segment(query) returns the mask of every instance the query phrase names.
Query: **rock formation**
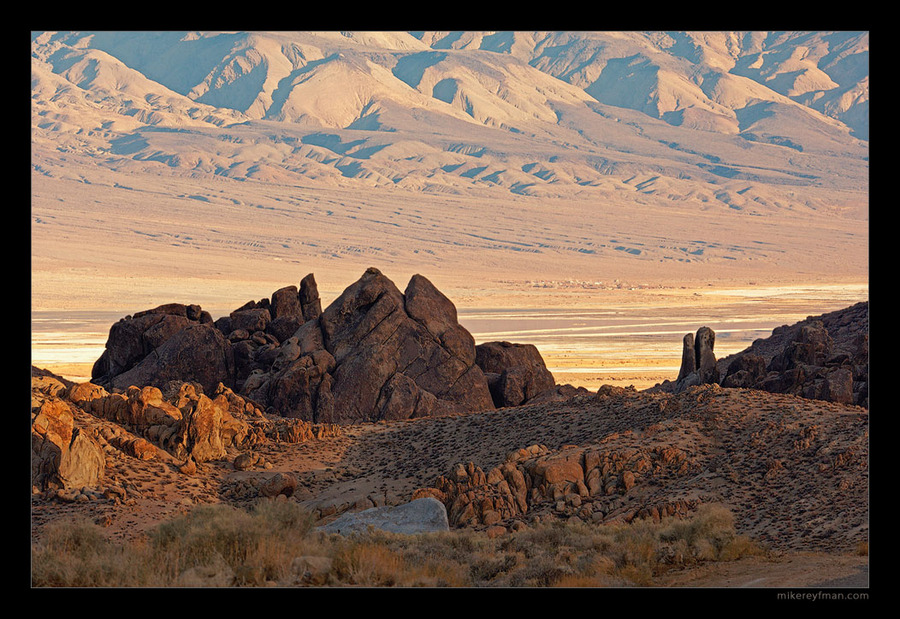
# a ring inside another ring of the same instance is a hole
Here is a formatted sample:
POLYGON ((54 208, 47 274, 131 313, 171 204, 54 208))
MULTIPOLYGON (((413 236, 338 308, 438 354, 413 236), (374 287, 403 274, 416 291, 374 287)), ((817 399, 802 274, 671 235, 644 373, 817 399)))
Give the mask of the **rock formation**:
POLYGON ((538 397, 556 386, 553 376, 547 369, 537 348, 530 344, 515 344, 507 342, 487 342, 476 347, 476 361, 487 377, 493 401, 496 407, 519 406, 538 397))
POLYGON ((202 391, 210 394, 220 383, 275 414, 316 423, 343 423, 368 420, 393 420, 519 405, 539 397, 565 399, 578 391, 558 388, 535 346, 493 341, 476 347, 471 334, 459 324, 455 305, 422 275, 413 275, 403 293, 377 269, 370 268, 323 311, 314 276, 308 274, 298 286, 288 286, 275 291, 269 299, 251 301, 215 321, 197 305, 169 304, 124 318, 112 326, 105 352, 95 364, 92 381, 108 389, 121 391, 135 385, 160 387, 173 379, 199 384, 202 391))
POLYGON ((680 391, 692 386, 707 384, 716 384, 719 380, 719 371, 716 365, 716 358, 714 353, 715 339, 715 333, 711 328, 704 326, 697 330, 696 335, 689 333, 684 336, 683 341, 682 361, 679 374, 676 380, 676 390, 680 391))
POLYGON ((673 382, 667 381, 650 390, 680 392, 694 385, 715 383, 725 387, 758 389, 774 393, 785 393, 809 398, 868 407, 868 302, 863 302, 847 308, 774 329, 771 337, 756 340, 748 349, 717 361, 713 353, 715 334, 706 327, 699 329, 696 338, 690 333, 684 336, 682 362, 678 378, 673 382))
POLYGON ((232 350, 222 333, 215 327, 209 314, 196 305, 185 305, 172 303, 126 317, 112 325, 104 352, 94 365, 91 380, 108 388, 126 388, 132 385, 159 385, 171 380, 195 381, 211 393, 218 383, 232 384, 234 375, 232 350))
POLYGON ((808 398, 868 407, 868 304, 864 303, 830 314, 811 318, 792 326, 779 327, 768 340, 758 340, 748 349, 723 361, 727 362, 721 384, 726 387, 743 387, 760 389, 774 393, 787 393, 808 398))

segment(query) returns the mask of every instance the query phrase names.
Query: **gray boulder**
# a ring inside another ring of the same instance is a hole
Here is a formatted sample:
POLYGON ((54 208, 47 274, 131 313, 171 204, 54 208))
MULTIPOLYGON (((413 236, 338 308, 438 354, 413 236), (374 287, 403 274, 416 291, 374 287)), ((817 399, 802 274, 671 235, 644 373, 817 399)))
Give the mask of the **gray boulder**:
POLYGON ((365 532, 371 527, 378 530, 404 534, 411 534, 448 531, 449 526, 446 508, 440 501, 432 497, 426 497, 396 506, 375 507, 359 512, 345 513, 333 522, 318 528, 320 531, 345 535, 365 532))

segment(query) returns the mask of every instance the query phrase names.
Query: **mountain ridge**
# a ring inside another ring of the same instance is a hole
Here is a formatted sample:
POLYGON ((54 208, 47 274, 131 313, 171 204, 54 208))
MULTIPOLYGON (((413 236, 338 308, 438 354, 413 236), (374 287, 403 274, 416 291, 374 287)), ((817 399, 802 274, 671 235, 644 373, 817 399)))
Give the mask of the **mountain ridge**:
MULTIPOLYGON (((305 268, 324 272, 323 257, 366 254, 390 264, 430 256, 432 269, 458 258, 445 253, 454 248, 508 248, 519 262, 524 247, 570 246, 582 261, 538 276, 582 278, 601 259, 627 260, 642 270, 702 261, 726 271, 749 255, 762 261, 745 265, 837 274, 838 257, 856 275, 866 268, 860 244, 868 209, 868 33, 592 32, 33 32, 32 36, 32 168, 34 217, 49 225, 35 228, 34 241, 52 255, 66 229, 53 229, 83 212, 74 197, 90 190, 92 219, 118 221, 121 202, 140 203, 142 235, 120 240, 160 254, 170 215, 187 196, 199 221, 193 238, 215 247, 255 247, 210 228, 208 221, 244 216, 241 208, 223 210, 220 204, 282 214, 316 255, 305 268), (321 218, 304 195, 331 191, 325 210, 336 217, 321 218), (419 245, 414 250, 384 248, 407 240, 411 232, 419 245), (533 219, 551 207, 555 221, 540 223, 533 219), (778 253, 757 251, 778 236, 778 253), (100 195, 97 185, 118 190, 100 195), (576 230, 591 221, 589 235, 576 230), (835 258, 811 258, 825 250, 835 258)), ((77 219, 79 233, 94 234, 95 224, 77 219)), ((277 247, 297 246, 279 239, 277 247)))
MULTIPOLYGON (((565 45, 550 46, 545 39, 531 48, 517 46, 518 53, 496 51, 500 46, 483 44, 489 37, 481 36, 479 45, 440 45, 446 38, 383 33, 352 37, 334 33, 211 33, 203 36, 186 33, 100 33, 40 34, 33 37, 33 63, 48 63, 57 75, 78 56, 96 56, 100 51, 143 77, 192 100, 239 112, 249 119, 296 120, 277 107, 274 116, 267 115, 275 98, 286 100, 288 95, 278 94, 338 65, 377 66, 387 69, 373 79, 395 94, 399 83, 437 102, 453 98, 447 91, 455 85, 469 92, 478 86, 491 89, 491 99, 480 102, 468 95, 468 116, 483 123, 492 117, 480 108, 496 110, 505 99, 518 97, 511 107, 522 111, 534 98, 522 96, 523 84, 510 81, 518 70, 528 79, 552 79, 553 88, 542 86, 541 93, 551 92, 570 102, 596 101, 647 112, 660 118, 700 106, 705 112, 735 119, 733 106, 746 102, 733 97, 738 82, 755 84, 755 90, 744 88, 743 96, 801 107, 824 117, 820 110, 797 103, 791 96, 821 99, 826 91, 836 100, 848 92, 867 91, 867 32, 852 37, 857 49, 852 61, 833 60, 821 50, 810 61, 811 45, 794 47, 789 55, 777 46, 770 52, 756 51, 761 45, 752 45, 753 54, 731 59, 736 75, 724 70, 723 53, 694 45, 701 62, 687 60, 682 49, 686 42, 664 48, 647 33, 549 33, 546 38, 563 41, 565 45), (842 87, 817 65, 817 57, 845 83, 842 87), (731 86, 732 99, 723 96, 719 87, 724 77, 731 86), (418 64, 418 79, 410 79, 403 69, 418 64), (468 77, 464 72, 473 62, 478 64, 468 77), (852 73, 846 66, 864 63, 852 73), (766 61, 777 54, 782 56, 770 62, 766 61), (621 98, 626 91, 632 100, 621 98)), ((341 124, 327 117, 314 117, 323 127, 346 128, 352 123, 341 124)), ((706 33, 683 33, 683 41, 692 41, 706 33)), ((814 42, 827 48, 827 35, 819 35, 814 42)), ((517 43, 522 37, 514 33, 505 33, 517 43)), ((867 134, 865 127, 857 126, 854 132, 867 134)), ((659 39, 672 40, 669 34, 659 33, 659 39)), ((859 99, 867 106, 867 94, 859 99)), ((426 108, 421 98, 416 104, 426 108)))

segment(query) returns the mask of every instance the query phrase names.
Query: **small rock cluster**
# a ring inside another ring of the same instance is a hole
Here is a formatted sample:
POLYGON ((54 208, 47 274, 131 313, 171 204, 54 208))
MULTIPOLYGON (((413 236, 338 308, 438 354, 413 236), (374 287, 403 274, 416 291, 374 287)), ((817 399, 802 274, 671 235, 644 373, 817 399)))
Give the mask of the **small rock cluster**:
MULTIPOLYGON (((457 464, 452 472, 439 478, 433 486, 416 491, 414 497, 432 496, 446 504, 450 526, 489 527, 520 522, 533 512, 549 509, 555 517, 578 518, 587 522, 600 522, 613 515, 627 504, 623 497, 636 486, 652 478, 688 475, 697 471, 696 464, 689 454, 677 447, 664 445, 618 449, 605 449, 601 446, 564 446, 558 450, 551 450, 541 444, 509 452, 504 463, 485 472, 473 463, 457 464)), ((694 506, 689 500, 646 507, 646 516, 684 515, 694 506)), ((622 516, 635 517, 636 513, 622 516)))
MULTIPOLYGON (((32 380, 32 486, 39 491, 61 491, 64 501, 74 490, 89 498, 84 489, 103 488, 108 453, 120 453, 139 460, 156 460, 164 457, 178 464, 178 471, 190 475, 205 462, 227 460, 237 451, 233 464, 237 470, 266 466, 253 452, 254 447, 270 441, 294 443, 340 435, 339 426, 314 424, 297 419, 269 418, 254 404, 220 384, 209 397, 197 383, 168 382, 164 387, 130 387, 121 392, 110 393, 94 383, 66 383, 56 378, 36 375, 32 380)), ((259 493, 266 497, 293 493, 281 487, 270 493, 272 482, 259 493)))

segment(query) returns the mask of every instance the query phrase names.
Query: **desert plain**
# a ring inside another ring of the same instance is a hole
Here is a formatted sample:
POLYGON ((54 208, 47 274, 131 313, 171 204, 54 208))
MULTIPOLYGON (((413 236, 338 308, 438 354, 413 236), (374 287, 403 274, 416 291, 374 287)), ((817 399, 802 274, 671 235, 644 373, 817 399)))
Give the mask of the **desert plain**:
MULTIPOLYGON (((35 33, 32 38, 31 254, 31 364, 77 383, 88 381, 116 320, 167 303, 197 304, 217 318, 314 273, 324 308, 372 266, 402 287, 415 274, 424 275, 455 304, 459 320, 478 343, 500 340, 536 345, 556 381, 596 392, 603 384, 644 389, 678 376, 682 337, 705 325, 715 330, 719 358, 744 350, 777 327, 869 300, 867 34, 861 33, 569 33, 139 33, 131 39, 112 33, 35 33)), ((593 440, 570 429, 586 425, 599 435, 610 430, 584 413, 589 404, 533 405, 520 415, 495 411, 454 418, 350 426, 340 435, 264 452, 271 465, 305 480, 295 499, 309 505, 346 504, 374 494, 399 503, 458 461, 497 465, 516 438, 556 446, 593 440), (445 451, 423 464, 418 457, 440 434, 445 451), (398 450, 391 464, 378 459, 386 445, 398 450), (496 429, 494 445, 479 430, 485 423, 496 429)), ((141 489, 138 509, 45 501, 33 504, 32 533, 51 520, 101 511, 111 537, 125 538, 201 503, 218 501, 237 473, 226 464, 213 464, 202 478, 180 475, 172 456, 153 461, 113 460, 109 476, 141 489)), ((675 577, 667 585, 693 587, 818 587, 868 568, 868 558, 826 543, 808 550, 788 543, 778 559, 710 567, 675 577)), ((815 414, 815 404, 805 402, 779 405, 815 414)), ((869 504, 847 507, 865 521, 869 504)), ((696 452, 712 457, 715 447, 704 444, 696 452)))

